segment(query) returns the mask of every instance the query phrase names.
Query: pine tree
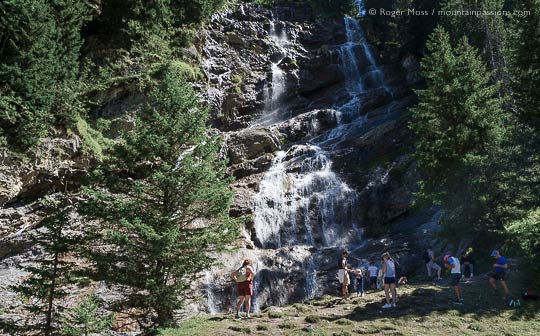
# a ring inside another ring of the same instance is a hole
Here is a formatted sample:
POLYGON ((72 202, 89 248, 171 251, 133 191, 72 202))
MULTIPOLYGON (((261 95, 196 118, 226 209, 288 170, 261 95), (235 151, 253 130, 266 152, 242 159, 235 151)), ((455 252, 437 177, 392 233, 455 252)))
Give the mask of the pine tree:
POLYGON ((513 41, 512 50, 512 71, 515 78, 514 85, 515 97, 517 102, 519 114, 524 123, 535 128, 537 133, 540 128, 540 93, 538 89, 540 86, 540 0, 526 0, 519 3, 518 9, 524 11, 529 11, 530 15, 514 18, 513 27, 514 32, 512 40, 513 41))
POLYGON ((526 0, 516 3, 516 9, 529 14, 514 17, 512 21, 511 65, 513 78, 513 89, 516 114, 519 124, 513 135, 512 142, 514 150, 508 152, 512 155, 509 161, 507 170, 510 176, 509 189, 511 195, 507 204, 508 219, 507 226, 510 235, 509 242, 521 250, 524 262, 535 278, 540 274, 540 270, 535 259, 539 249, 538 239, 540 208, 540 158, 537 153, 540 146, 540 94, 538 90, 540 83, 540 0, 526 0))
MULTIPOLYGON (((501 108, 501 101, 497 96, 497 85, 490 83, 490 73, 482 62, 475 48, 469 45, 466 39, 462 39, 456 49, 451 46, 449 34, 439 26, 430 37, 427 46, 429 53, 422 62, 422 71, 427 83, 427 89, 417 90, 420 103, 412 109, 412 121, 410 125, 417 135, 416 154, 419 168, 423 175, 419 196, 421 200, 433 202, 453 211, 450 223, 454 228, 459 222, 464 230, 474 231, 480 225, 488 225, 485 221, 496 198, 497 191, 490 184, 497 174, 497 170, 492 165, 492 156, 497 152, 504 135, 502 124, 505 118, 501 108)), ((499 229, 502 225, 498 220, 490 218, 492 224, 499 229)))
POLYGON ((57 94, 74 82, 79 69, 78 63, 79 49, 82 43, 80 36, 81 28, 88 18, 88 7, 84 2, 69 3, 63 0, 28 0, 0 2, 0 127, 5 138, 4 142, 8 141, 15 148, 25 150, 35 145, 41 137, 45 136, 50 127, 58 117, 63 121, 72 113, 64 111, 61 116, 55 116, 54 104, 72 105, 75 98, 75 92, 68 96, 57 94), (68 99, 67 103, 61 101, 68 99))
POLYGON ((26 297, 34 299, 28 310, 36 314, 43 314, 45 318, 43 326, 38 328, 47 336, 53 332, 57 307, 57 301, 67 295, 63 287, 69 284, 75 283, 76 279, 73 275, 75 264, 64 257, 73 251, 79 242, 79 237, 72 232, 68 232, 71 221, 71 216, 73 208, 65 198, 57 199, 49 198, 44 203, 52 213, 41 221, 41 227, 34 238, 34 243, 43 248, 43 253, 34 265, 22 267, 31 274, 24 282, 14 289, 26 297))
MULTIPOLYGON (((451 36, 452 41, 457 41, 466 36, 471 44, 480 50, 484 60, 489 66, 492 71, 492 75, 495 81, 499 82, 499 95, 501 98, 509 96, 511 92, 507 48, 508 41, 507 23, 503 15, 490 15, 486 14, 484 15, 447 15, 443 16, 441 21, 451 36)), ((475 11, 498 12, 506 9, 504 0, 446 0, 441 8, 445 11, 475 11)))
POLYGON ((67 336, 87 336, 93 334, 99 333, 108 329, 112 326, 114 315, 109 313, 105 316, 99 315, 98 310, 100 306, 99 302, 95 295, 90 295, 75 307, 68 312, 65 317, 62 324, 62 335, 67 336))
POLYGON ((159 326, 172 324, 174 310, 180 308, 189 294, 190 285, 200 272, 211 265, 215 260, 208 254, 213 251, 222 251, 236 236, 236 223, 227 217, 232 195, 228 185, 230 179, 225 176, 226 164, 218 158, 219 140, 208 133, 207 125, 207 110, 200 107, 196 96, 190 87, 179 74, 181 70, 170 64, 165 71, 162 79, 155 84, 148 97, 148 104, 137 119, 135 131, 125 134, 122 142, 118 143, 110 154, 110 159, 106 160, 96 172, 96 185, 86 190, 89 200, 80 208, 88 217, 98 219, 101 223, 89 248, 90 258, 96 263, 96 275, 113 284, 119 284, 130 288, 125 304, 130 307, 139 308, 159 326))

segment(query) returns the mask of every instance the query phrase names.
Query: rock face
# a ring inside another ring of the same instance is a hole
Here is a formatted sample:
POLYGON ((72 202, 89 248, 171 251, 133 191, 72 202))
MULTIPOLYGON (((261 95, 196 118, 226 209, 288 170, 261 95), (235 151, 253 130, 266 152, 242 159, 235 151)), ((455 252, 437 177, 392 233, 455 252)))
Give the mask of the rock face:
POLYGON ((6 152, 0 164, 0 206, 4 206, 7 203, 15 201, 19 199, 36 199, 46 193, 50 193, 55 188, 67 188, 68 186, 63 184, 71 182, 75 184, 80 179, 81 175, 88 163, 81 151, 81 140, 77 137, 64 139, 59 138, 53 139, 48 138, 42 139, 36 150, 28 158, 22 159, 6 152))
POLYGON ((295 8, 277 8, 270 10, 254 5, 235 5, 211 18, 203 50, 203 69, 209 81, 205 96, 210 103, 214 124, 223 134, 225 141, 223 155, 229 160, 231 173, 237 178, 232 187, 235 193, 232 215, 250 217, 239 242, 242 248, 234 256, 225 258, 223 266, 207 271, 201 285, 207 300, 195 305, 195 309, 211 312, 226 311, 234 306, 235 287, 228 275, 247 257, 253 259, 256 268, 254 309, 300 301, 326 293, 335 293, 337 261, 343 249, 352 250, 353 265, 365 265, 370 259, 379 262, 382 251, 389 251, 401 259, 400 273, 407 274, 415 270, 420 263, 423 245, 431 243, 431 233, 437 228, 437 209, 426 209, 413 216, 409 215, 418 178, 412 156, 412 135, 408 128, 407 108, 417 101, 409 88, 418 81, 418 64, 412 56, 407 56, 398 64, 380 64, 378 55, 365 39, 360 23, 356 19, 318 20, 311 13, 295 8))
MULTIPOLYGON (((236 179, 231 186, 235 193, 231 216, 245 216, 247 221, 238 240, 239 249, 235 254, 222 257, 222 266, 206 271, 198 284, 206 299, 190 306, 189 311, 221 312, 234 307, 235 287, 228 276, 247 257, 253 259, 256 271, 254 309, 306 300, 323 294, 336 292, 337 261, 343 249, 351 250, 353 266, 363 266, 370 260, 379 261, 382 251, 391 251, 400 261, 400 273, 409 274, 421 263, 422 245, 433 244, 432 232, 436 232, 440 209, 425 209, 412 215, 410 211, 418 178, 412 154, 412 135, 407 126, 408 120, 407 108, 416 102, 410 88, 419 80, 417 60, 408 55, 397 64, 380 64, 380 57, 364 38, 361 23, 357 19, 321 20, 304 8, 284 7, 271 10, 252 4, 231 4, 223 11, 213 16, 202 34, 200 50, 185 50, 202 58, 202 68, 208 81, 201 91, 210 108, 213 127, 225 138, 221 156, 229 161, 229 171, 236 179)), ((50 193, 79 185, 90 162, 82 154, 80 140, 74 139, 44 139, 34 157, 25 161, 12 157, 3 157, 0 166, 0 269, 10 270, 32 257, 32 248, 21 234, 33 227, 40 218, 39 198, 50 193)), ((125 84, 95 98, 102 103, 93 113, 97 116, 111 118, 111 138, 132 127, 131 115, 144 101, 135 88, 125 84)), ((14 271, 13 276, 0 276, 0 295, 6 299, 2 306, 15 307, 16 298, 8 287, 26 274, 14 271)))

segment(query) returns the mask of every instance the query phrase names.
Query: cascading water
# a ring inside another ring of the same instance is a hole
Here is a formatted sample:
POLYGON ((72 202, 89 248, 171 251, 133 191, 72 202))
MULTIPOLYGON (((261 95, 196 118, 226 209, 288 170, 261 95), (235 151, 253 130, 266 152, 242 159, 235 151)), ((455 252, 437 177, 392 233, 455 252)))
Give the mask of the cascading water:
MULTIPOLYGON (((345 76, 345 85, 349 98, 344 103, 334 106, 334 109, 339 110, 340 116, 337 120, 337 127, 316 139, 320 146, 333 149, 339 144, 340 140, 349 128, 348 123, 363 124, 365 117, 360 114, 360 109, 362 102, 362 97, 367 91, 379 88, 383 88, 388 95, 394 98, 393 90, 388 86, 384 80, 384 73, 377 64, 370 47, 359 24, 358 20, 350 17, 344 17, 344 24, 346 31, 347 41, 339 49, 341 60, 342 70, 345 76)), ((356 1, 360 15, 364 12, 362 1, 356 1)))
POLYGON ((211 314, 215 314, 219 312, 219 310, 216 306, 215 302, 214 289, 214 284, 215 276, 212 275, 210 271, 209 272, 208 270, 204 272, 204 286, 207 293, 207 302, 208 312, 211 314))
MULTIPOLYGON (((271 167, 263 177, 259 190, 253 202, 255 235, 260 247, 278 249, 282 247, 304 245, 319 248, 331 246, 348 246, 359 242, 361 232, 356 221, 357 195, 332 169, 332 162, 327 151, 323 149, 329 140, 342 136, 344 131, 343 124, 362 118, 360 114, 362 95, 368 90, 382 87, 388 91, 384 79, 384 75, 377 65, 357 20, 347 17, 344 20, 348 41, 339 48, 347 91, 349 98, 344 104, 336 107, 338 126, 325 134, 304 144, 296 144, 287 150, 276 153, 271 167), (372 79, 367 86, 366 80, 370 75, 372 79)), ((312 256, 304 260, 305 274, 305 299, 313 298, 317 292, 317 270, 318 266, 312 256)), ((279 98, 272 94, 268 98, 272 104, 278 102, 279 98)), ((265 113, 273 114, 274 110, 266 110, 265 113)), ((274 87, 274 69, 271 83, 274 87)), ((279 79, 280 75, 276 74, 275 78, 279 79)))
POLYGON ((267 125, 274 123, 281 120, 282 101, 286 89, 285 76, 285 72, 280 68, 280 64, 287 53, 286 49, 290 42, 287 35, 286 28, 286 24, 282 22, 280 29, 276 28, 276 21, 273 14, 269 26, 269 36, 278 48, 277 59, 271 64, 271 81, 265 85, 264 92, 263 91, 265 104, 263 116, 259 121, 260 124, 267 125))
POLYGON ((347 38, 347 42, 340 47, 340 53, 343 72, 345 76, 345 85, 350 98, 344 104, 334 107, 343 113, 345 117, 343 121, 348 122, 357 117, 359 113, 359 108, 361 104, 361 95, 369 89, 381 87, 388 93, 393 96, 392 90, 386 84, 384 80, 384 74, 377 64, 357 19, 349 17, 345 17, 344 22, 347 38), (361 67, 365 67, 365 71, 361 74, 361 67))
MULTIPOLYGON (((276 153, 270 167, 263 175, 252 204, 254 223, 251 239, 259 249, 242 250, 242 258, 250 257, 256 265, 254 285, 253 311, 257 311, 268 304, 282 304, 291 299, 298 300, 311 299, 320 294, 325 285, 326 273, 323 266, 329 261, 324 259, 329 247, 353 247, 361 241, 361 230, 357 219, 358 195, 333 169, 332 155, 335 143, 349 131, 345 126, 362 121, 361 109, 364 95, 371 90, 385 90, 384 75, 377 65, 357 20, 350 18, 344 18, 347 42, 334 48, 331 53, 340 55, 341 69, 345 76, 346 97, 333 106, 332 118, 337 122, 337 126, 324 133, 314 130, 318 127, 316 118, 311 120, 314 129, 304 142, 296 142, 276 153), (301 281, 295 286, 290 286, 290 280, 301 281)), ((286 24, 272 17, 268 31, 271 43, 269 56, 271 60, 267 81, 264 87, 264 108, 262 117, 251 126, 264 126, 277 127, 287 116, 284 100, 287 89, 286 82, 287 75, 284 65, 288 56, 294 59, 296 50, 289 41, 286 24)), ((216 278, 225 280, 224 276, 206 272, 203 285, 208 294, 205 308, 212 313, 229 309, 235 304, 226 296, 213 284, 216 278)), ((212 78, 219 86, 222 80, 226 81, 231 75, 231 70, 225 67, 212 78)), ((213 64, 209 62, 202 66, 208 68, 213 64)), ((296 30, 290 30, 292 37, 296 30)))
POLYGON ((357 231, 357 224, 352 219, 356 202, 356 195, 332 170, 332 162, 328 157, 326 152, 316 145, 306 144, 291 147, 287 152, 283 151, 277 153, 272 166, 261 182, 260 189, 254 200, 255 226, 256 237, 263 248, 276 248, 295 245, 335 246, 340 245, 349 239, 345 238, 357 231))

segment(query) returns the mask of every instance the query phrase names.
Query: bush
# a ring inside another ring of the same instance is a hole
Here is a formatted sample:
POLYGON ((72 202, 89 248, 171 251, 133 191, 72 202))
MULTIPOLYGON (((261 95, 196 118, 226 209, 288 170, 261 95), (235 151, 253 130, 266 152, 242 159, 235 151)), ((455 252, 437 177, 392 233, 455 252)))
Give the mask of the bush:
POLYGON ((305 317, 305 321, 309 323, 316 323, 320 322, 321 318, 320 316, 316 315, 309 315, 305 317))
POLYGON ((283 313, 279 311, 272 310, 268 312, 268 317, 273 318, 279 318, 283 317, 284 314, 283 313))
POLYGON ((523 250, 526 262, 529 270, 536 274, 540 274, 540 267, 537 261, 535 261, 538 251, 540 251, 540 209, 535 209, 530 211, 525 218, 512 222, 508 227, 509 232, 514 235, 513 243, 518 245, 523 250))

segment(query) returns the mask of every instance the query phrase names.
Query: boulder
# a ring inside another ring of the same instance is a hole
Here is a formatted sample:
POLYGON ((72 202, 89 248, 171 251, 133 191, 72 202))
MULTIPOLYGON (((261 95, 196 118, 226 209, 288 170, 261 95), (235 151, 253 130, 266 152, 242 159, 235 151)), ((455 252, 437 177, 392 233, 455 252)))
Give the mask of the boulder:
POLYGON ((268 128, 250 128, 228 134, 225 145, 227 156, 229 159, 231 164, 235 164, 256 158, 266 153, 272 153, 280 147, 280 141, 276 135, 268 128))

